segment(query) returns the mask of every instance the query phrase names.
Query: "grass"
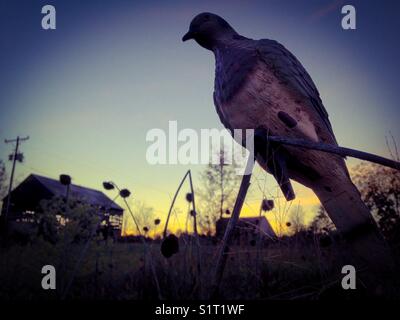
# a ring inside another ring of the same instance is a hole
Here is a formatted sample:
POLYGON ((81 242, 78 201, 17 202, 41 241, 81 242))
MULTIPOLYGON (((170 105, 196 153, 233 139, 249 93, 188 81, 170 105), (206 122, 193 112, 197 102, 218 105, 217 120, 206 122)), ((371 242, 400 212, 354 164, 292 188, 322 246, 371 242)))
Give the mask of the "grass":
MULTIPOLYGON (((160 241, 147 242, 146 249, 142 243, 133 243, 92 241, 87 253, 79 268, 73 283, 66 297, 67 299, 90 300, 94 299, 117 300, 150 299, 186 300, 207 298, 212 284, 212 278, 218 247, 211 238, 201 238, 201 274, 197 269, 197 258, 194 239, 180 237, 180 252, 169 259, 164 258, 160 252, 160 241)), ((342 244, 334 243, 326 247, 320 247, 318 239, 308 234, 283 238, 278 241, 264 242, 261 248, 259 265, 256 266, 257 247, 246 243, 236 244, 231 247, 219 297, 223 299, 310 299, 339 298, 349 299, 365 295, 362 288, 355 293, 341 290, 340 283, 342 276, 340 270, 349 258, 342 254, 342 244)), ((0 300, 43 300, 60 299, 62 289, 69 278, 84 244, 74 244, 68 247, 64 272, 62 267, 62 244, 52 245, 39 239, 30 245, 10 247, 0 252, 0 300), (41 285, 41 267, 47 264, 55 265, 57 272, 57 290, 42 290, 41 285)))

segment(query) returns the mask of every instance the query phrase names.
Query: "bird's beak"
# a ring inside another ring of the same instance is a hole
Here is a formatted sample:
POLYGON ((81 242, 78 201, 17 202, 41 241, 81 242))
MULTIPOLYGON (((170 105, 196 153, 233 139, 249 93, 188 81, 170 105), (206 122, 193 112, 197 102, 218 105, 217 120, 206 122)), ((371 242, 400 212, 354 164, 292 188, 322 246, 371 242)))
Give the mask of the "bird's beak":
POLYGON ((190 29, 182 38, 182 41, 186 41, 194 38, 194 35, 192 31, 191 33, 190 29))

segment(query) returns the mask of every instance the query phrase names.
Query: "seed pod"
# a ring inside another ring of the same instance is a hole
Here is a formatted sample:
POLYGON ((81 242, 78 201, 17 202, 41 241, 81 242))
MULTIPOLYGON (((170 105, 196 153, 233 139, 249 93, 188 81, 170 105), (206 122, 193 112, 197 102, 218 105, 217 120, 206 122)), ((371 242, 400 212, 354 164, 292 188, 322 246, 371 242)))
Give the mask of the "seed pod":
POLYGON ((71 183, 71 178, 70 176, 65 174, 61 174, 59 177, 59 180, 61 184, 66 185, 70 185, 71 183))
POLYGON ((123 189, 120 191, 120 195, 122 198, 126 198, 130 196, 131 192, 127 189, 123 189))
POLYGON ((112 190, 114 189, 114 185, 112 183, 108 182, 103 182, 103 188, 106 190, 112 190))
POLYGON ((286 222, 286 226, 289 227, 291 227, 291 222, 286 222))
POLYGON ((164 257, 169 258, 173 255, 179 252, 179 243, 178 239, 175 235, 171 234, 170 234, 162 241, 161 248, 161 252, 164 257))
POLYGON ((190 204, 193 200, 193 196, 192 193, 187 193, 186 195, 186 199, 190 204))
POLYGON ((263 199, 262 202, 262 206, 261 204, 262 209, 264 212, 272 210, 274 207, 274 202, 273 200, 263 199))
POLYGON ((154 223, 155 225, 159 225, 161 221, 161 220, 157 218, 157 219, 154 220, 154 223))
POLYGON ((149 229, 146 225, 144 228, 143 226, 143 230, 146 234, 149 230, 149 229))
POLYGON ((230 215, 231 213, 229 209, 226 209, 225 212, 226 215, 230 215))
POLYGON ((194 217, 198 214, 193 210, 191 210, 190 213, 191 216, 194 217))

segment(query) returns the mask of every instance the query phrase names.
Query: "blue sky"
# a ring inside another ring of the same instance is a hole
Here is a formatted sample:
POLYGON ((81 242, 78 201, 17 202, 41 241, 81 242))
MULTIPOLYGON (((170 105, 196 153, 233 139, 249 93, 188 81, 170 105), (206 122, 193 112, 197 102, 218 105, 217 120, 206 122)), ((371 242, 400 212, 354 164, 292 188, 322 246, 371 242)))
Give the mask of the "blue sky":
MULTIPOLYGON (((111 179, 132 189, 136 199, 142 200, 154 207, 161 216, 167 211, 167 203, 188 166, 150 166, 145 160, 147 131, 152 128, 167 128, 169 120, 177 120, 179 128, 222 128, 214 108, 212 99, 214 68, 213 55, 192 42, 182 44, 181 37, 186 32, 193 16, 204 11, 214 12, 222 16, 240 33, 251 38, 271 38, 279 41, 295 54, 312 76, 320 92, 338 140, 341 145, 388 156, 384 137, 390 133, 399 141, 400 135, 398 98, 399 94, 400 48, 398 33, 400 5, 399 1, 351 1, 357 11, 357 30, 344 31, 341 27, 341 7, 348 2, 334 0, 316 1, 146 1, 142 3, 130 1, 43 1, 1 0, 0 5, 0 113, 0 140, 18 135, 30 135, 30 140, 21 146, 27 161, 16 169, 19 181, 31 172, 56 177, 61 173, 69 173, 77 184, 100 188, 102 180, 111 179), (41 30, 41 7, 46 4, 55 5, 57 12, 57 29, 52 31, 41 30)), ((1 143, 0 148, 0 159, 5 159, 13 146, 1 143)), ((311 195, 308 191, 297 186, 299 199, 305 199, 311 195)), ((196 174, 203 166, 191 166, 196 174)), ((273 180, 269 178, 270 188, 274 188, 273 180)), ((254 200, 258 207, 259 195, 254 200)))

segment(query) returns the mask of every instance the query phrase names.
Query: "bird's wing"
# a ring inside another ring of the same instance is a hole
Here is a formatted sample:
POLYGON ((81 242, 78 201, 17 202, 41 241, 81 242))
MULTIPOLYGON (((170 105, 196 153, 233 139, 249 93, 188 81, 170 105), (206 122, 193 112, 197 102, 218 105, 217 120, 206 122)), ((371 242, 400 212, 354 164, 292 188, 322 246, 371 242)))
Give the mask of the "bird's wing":
POLYGON ((221 110, 221 109, 218 102, 216 98, 216 92, 214 91, 213 97, 214 103, 216 110, 217 113, 221 122, 227 130, 228 129, 233 135, 233 129, 229 122, 226 118, 221 110))
POLYGON ((257 52, 261 60, 266 63, 278 78, 293 90, 309 101, 309 105, 315 109, 335 142, 336 141, 328 115, 328 114, 323 104, 318 91, 313 81, 308 73, 294 55, 282 45, 276 41, 267 39, 264 39, 257 41, 257 52))

